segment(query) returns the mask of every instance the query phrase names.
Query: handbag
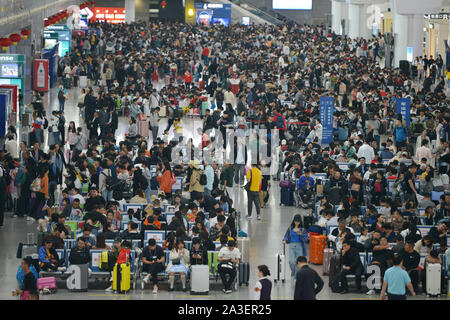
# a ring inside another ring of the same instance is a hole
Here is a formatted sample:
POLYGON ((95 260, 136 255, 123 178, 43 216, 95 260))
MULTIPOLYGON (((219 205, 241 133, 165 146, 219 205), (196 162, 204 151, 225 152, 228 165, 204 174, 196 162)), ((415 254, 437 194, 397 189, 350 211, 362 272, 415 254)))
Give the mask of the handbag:
POLYGON ((244 188, 245 188, 246 191, 250 191, 250 189, 252 181, 252 172, 250 169, 250 179, 248 183, 247 181, 247 183, 244 188))

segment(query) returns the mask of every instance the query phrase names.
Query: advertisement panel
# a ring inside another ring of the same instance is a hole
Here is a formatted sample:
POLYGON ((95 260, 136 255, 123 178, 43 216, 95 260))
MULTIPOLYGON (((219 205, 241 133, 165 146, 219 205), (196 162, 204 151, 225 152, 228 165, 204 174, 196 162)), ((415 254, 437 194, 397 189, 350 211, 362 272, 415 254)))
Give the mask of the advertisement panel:
POLYGON ((34 77, 33 75, 34 83, 34 89, 37 91, 47 92, 49 89, 49 60, 45 59, 35 59, 34 62, 34 77))

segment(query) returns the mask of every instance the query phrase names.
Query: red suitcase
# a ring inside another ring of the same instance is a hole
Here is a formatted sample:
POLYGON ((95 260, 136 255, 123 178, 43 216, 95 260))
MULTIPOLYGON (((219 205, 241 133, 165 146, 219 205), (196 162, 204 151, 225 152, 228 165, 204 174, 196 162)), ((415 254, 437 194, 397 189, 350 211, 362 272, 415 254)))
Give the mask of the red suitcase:
POLYGON ((310 263, 317 264, 322 264, 323 262, 323 256, 324 250, 326 246, 327 238, 325 235, 317 235, 315 236, 311 236, 310 239, 310 258, 309 256, 310 263))

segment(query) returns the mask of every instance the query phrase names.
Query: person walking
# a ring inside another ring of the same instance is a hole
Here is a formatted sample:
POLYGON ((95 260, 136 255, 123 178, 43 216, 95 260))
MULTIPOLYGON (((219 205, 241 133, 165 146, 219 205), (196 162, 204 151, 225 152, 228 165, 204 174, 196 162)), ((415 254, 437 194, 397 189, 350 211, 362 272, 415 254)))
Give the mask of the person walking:
POLYGON ((291 224, 287 230, 284 237, 283 241, 284 245, 290 244, 290 258, 289 263, 291 270, 291 276, 294 277, 297 271, 297 257, 302 256, 307 256, 306 242, 308 241, 309 237, 307 230, 302 227, 302 219, 300 214, 295 215, 291 224))
POLYGON ((256 283, 254 290, 256 293, 256 300, 272 300, 272 296, 271 294, 273 285, 273 281, 270 277, 270 271, 266 265, 259 265, 258 268, 258 275, 259 279, 256 283))
POLYGON ((415 296, 414 288, 413 288, 410 277, 408 274, 408 272, 403 269, 403 260, 401 256, 397 255, 393 259, 394 266, 386 270, 383 280, 383 283, 381 293, 381 300, 386 300, 387 297, 390 300, 406 300, 406 294, 405 285, 410 292, 412 296, 415 296))
POLYGON ((299 256, 297 259, 297 266, 299 270, 297 273, 296 278, 295 288, 294 295, 294 300, 316 300, 316 296, 322 289, 324 285, 323 281, 316 271, 312 269, 308 266, 307 259, 305 256, 299 256))
POLYGON ((246 186, 247 193, 248 209, 248 217, 247 215, 248 220, 252 220, 252 206, 254 202, 256 209, 257 215, 257 219, 261 221, 260 210, 261 212, 261 207, 260 203, 259 194, 261 187, 262 178, 262 174, 260 170, 254 162, 251 169, 247 173, 247 178, 248 182, 246 186))

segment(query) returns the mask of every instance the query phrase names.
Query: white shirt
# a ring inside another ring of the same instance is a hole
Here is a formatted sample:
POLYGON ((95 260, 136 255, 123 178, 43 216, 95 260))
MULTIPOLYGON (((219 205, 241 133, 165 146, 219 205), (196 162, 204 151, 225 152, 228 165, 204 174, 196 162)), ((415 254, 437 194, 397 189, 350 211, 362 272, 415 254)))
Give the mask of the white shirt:
POLYGON ((13 139, 11 140, 8 139, 5 143, 5 148, 6 152, 10 154, 13 159, 18 158, 18 150, 17 141, 13 139))
POLYGON ((364 157, 366 159, 366 163, 369 164, 371 163, 375 156, 374 151, 372 147, 365 143, 359 148, 357 155, 358 158, 364 157))
POLYGON ((224 259, 232 259, 230 260, 240 259, 241 255, 241 254, 238 248, 235 247, 231 252, 228 247, 224 247, 219 251, 219 255, 218 256, 224 259))

